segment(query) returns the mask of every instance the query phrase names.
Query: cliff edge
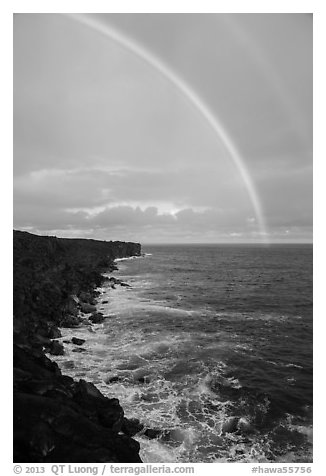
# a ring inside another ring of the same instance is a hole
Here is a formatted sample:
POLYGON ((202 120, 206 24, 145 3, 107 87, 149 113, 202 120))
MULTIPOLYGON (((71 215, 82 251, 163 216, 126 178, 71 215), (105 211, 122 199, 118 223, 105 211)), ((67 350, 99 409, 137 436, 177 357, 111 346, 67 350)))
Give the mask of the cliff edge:
POLYGON ((14 427, 13 462, 70 462, 74 463, 103 462, 141 462, 139 455, 139 444, 131 438, 138 430, 136 421, 128 421, 117 399, 106 399, 94 385, 83 380, 76 381, 62 374, 58 366, 47 357, 46 353, 58 354, 63 352, 63 346, 55 339, 61 336, 59 327, 72 327, 80 325, 80 306, 93 306, 96 295, 95 288, 103 282, 102 272, 115 270, 114 259, 140 255, 141 249, 140 244, 132 243, 78 239, 67 239, 34 235, 26 232, 14 231, 13 293, 14 322, 13 326, 14 334, 13 366, 14 378, 14 427))

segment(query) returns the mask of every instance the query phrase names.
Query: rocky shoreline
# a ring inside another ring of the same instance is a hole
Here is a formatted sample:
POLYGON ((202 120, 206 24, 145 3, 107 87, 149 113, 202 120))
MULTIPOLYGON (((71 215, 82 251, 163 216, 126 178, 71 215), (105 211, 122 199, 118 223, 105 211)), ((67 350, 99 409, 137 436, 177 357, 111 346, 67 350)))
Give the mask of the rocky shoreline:
MULTIPOLYGON (((139 455, 139 443, 131 437, 142 429, 139 420, 127 420, 117 398, 105 398, 93 384, 82 380, 77 381, 63 374, 56 363, 50 360, 45 354, 60 355, 64 352, 63 346, 57 339, 61 337, 60 327, 76 327, 82 324, 91 325, 102 322, 106 317, 96 309, 96 288, 104 281, 103 272, 115 270, 114 259, 141 255, 140 244, 37 236, 26 232, 14 231, 14 341, 13 348, 14 396, 13 457, 14 462, 71 462, 75 463, 102 462, 141 462, 139 455)), ((71 338, 77 352, 82 352, 83 339, 71 338)), ((110 287, 129 285, 111 277, 110 287)))

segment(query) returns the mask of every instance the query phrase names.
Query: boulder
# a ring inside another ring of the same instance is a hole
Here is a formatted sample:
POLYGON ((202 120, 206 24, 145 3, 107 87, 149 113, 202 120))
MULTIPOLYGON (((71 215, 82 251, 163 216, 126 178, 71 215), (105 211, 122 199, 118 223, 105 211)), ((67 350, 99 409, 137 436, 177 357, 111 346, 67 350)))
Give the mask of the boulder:
POLYGON ((82 303, 87 303, 91 304, 91 302, 93 299, 91 294, 87 292, 80 292, 79 295, 79 301, 84 302, 82 303))
POLYGON ((80 318, 77 316, 70 315, 66 315, 62 320, 61 323, 61 327, 65 328, 69 328, 76 327, 80 324, 80 318))
POLYGON ((155 439, 161 437, 163 433, 163 431, 159 429, 153 429, 147 428, 144 433, 145 436, 150 439, 155 439))
POLYGON ((64 349, 63 345, 59 342, 55 340, 53 340, 50 345, 49 348, 49 353, 52 355, 64 355, 64 349))
POLYGON ((63 309, 64 314, 70 314, 76 316, 78 313, 78 300, 76 300, 76 296, 69 296, 64 304, 63 309))
POLYGON ((123 410, 119 404, 118 399, 113 398, 111 399, 104 397, 100 391, 92 383, 81 380, 75 384, 75 388, 74 399, 76 403, 81 406, 90 417, 91 419, 99 421, 101 425, 107 428, 111 428, 115 432, 121 431, 122 424, 124 415, 123 410))
POLYGON ((116 376, 111 377, 106 380, 105 381, 106 384, 109 384, 117 382, 122 380, 122 378, 121 377, 116 375, 116 376))
POLYGON ((77 337, 72 337, 71 342, 74 344, 79 346, 85 343, 85 339, 75 338, 77 337))
POLYGON ((85 326, 92 326, 92 324, 89 320, 88 318, 82 318, 81 320, 81 324, 85 326))
POLYGON ((104 315, 100 312, 94 312, 89 318, 89 320, 93 322, 95 324, 102 323, 105 319, 104 315))
POLYGON ((239 419, 239 417, 236 417, 234 416, 227 419, 227 420, 223 422, 221 430, 221 434, 230 433, 236 432, 238 428, 237 426, 239 419))
POLYGON ((89 396, 99 398, 105 398, 103 394, 99 391, 95 385, 82 379, 80 379, 76 386, 76 390, 82 395, 85 396, 89 396))
POLYGON ((14 454, 13 459, 15 463, 27 462, 46 463, 66 462, 79 463, 103 462, 124 463, 142 463, 139 454, 139 443, 125 435, 120 435, 111 428, 104 427, 98 420, 92 420, 81 406, 74 404, 67 396, 61 401, 54 398, 35 395, 29 395, 25 393, 15 393, 14 398, 14 454))
POLYGON ((135 418, 128 419, 124 417, 123 420, 121 430, 124 434, 131 437, 140 432, 143 428, 143 424, 141 424, 139 420, 135 418))
POLYGON ((95 306, 88 303, 81 303, 80 306, 82 312, 86 314, 96 312, 96 308, 95 306))
POLYGON ((41 346, 44 348, 48 349, 51 345, 51 339, 50 339, 39 334, 37 334, 33 336, 33 346, 36 347, 41 346))
POLYGON ((48 335, 49 339, 56 339, 62 337, 62 335, 60 331, 56 326, 51 326, 53 327, 50 327, 48 335))
POLYGON ((149 383, 150 381, 150 377, 146 372, 145 370, 141 369, 137 370, 133 373, 133 378, 135 381, 136 382, 143 384, 149 383))

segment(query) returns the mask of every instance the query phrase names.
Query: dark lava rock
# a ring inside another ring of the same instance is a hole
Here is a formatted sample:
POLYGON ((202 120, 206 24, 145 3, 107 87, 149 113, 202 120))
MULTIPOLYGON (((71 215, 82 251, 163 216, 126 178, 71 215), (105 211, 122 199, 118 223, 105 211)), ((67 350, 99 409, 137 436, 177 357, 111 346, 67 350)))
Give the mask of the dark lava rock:
POLYGON ((81 320, 81 324, 85 326, 92 326, 92 324, 89 320, 88 318, 82 318, 81 320))
POLYGON ((155 439, 161 437, 163 433, 163 431, 159 429, 153 429, 147 428, 144 433, 145 436, 150 439, 155 439))
POLYGON ((71 328, 79 326, 80 322, 80 318, 78 316, 70 315, 66 315, 62 320, 60 324, 62 328, 71 328))
POLYGON ((51 344, 49 347, 49 353, 52 355, 64 355, 64 348, 62 344, 55 340, 54 339, 51 343, 51 344))
POLYGON ((138 433, 142 430, 144 426, 140 422, 138 419, 134 418, 130 419, 124 418, 123 419, 121 430, 124 434, 131 437, 138 433))
POLYGON ((82 348, 83 347, 79 347, 71 350, 73 351, 71 352, 79 353, 86 352, 86 349, 82 348))
POLYGON ((85 343, 85 340, 83 339, 78 338, 74 337, 72 337, 71 342, 76 345, 80 345, 79 346, 85 343))
POLYGON ((114 376, 110 378, 109 378, 104 382, 107 384, 114 383, 122 380, 122 377, 118 376, 114 376))
POLYGON ((79 296, 79 300, 84 303, 92 304, 94 304, 90 302, 93 300, 93 299, 91 294, 87 292, 80 292, 78 298, 79 296))
POLYGON ((101 323, 105 320, 103 313, 99 312, 94 312, 89 318, 89 320, 93 322, 94 324, 101 323))
POLYGON ((103 303, 101 304, 106 304, 110 301, 107 300, 105 300, 101 302, 103 303))
POLYGON ((117 432, 121 431, 122 424, 124 415, 123 410, 119 404, 119 402, 116 398, 111 399, 104 397, 98 389, 92 384, 81 379, 75 386, 75 393, 74 400, 85 409, 91 418, 100 421, 103 426, 112 428, 113 430, 117 432))
POLYGON ((130 285, 124 282, 120 282, 120 285, 124 287, 132 287, 130 285))
POLYGON ((49 329, 49 333, 48 337, 51 339, 56 339, 62 337, 62 335, 60 331, 57 327, 54 326, 49 329))
POLYGON ((105 399, 105 398, 101 392, 99 391, 95 385, 82 379, 81 378, 77 384, 76 383, 76 388, 79 393, 84 396, 89 396, 98 398, 105 399))
POLYGON ((223 424, 221 430, 222 435, 223 434, 228 433, 232 433, 236 431, 237 431, 238 427, 239 417, 236 417, 235 416, 228 418, 223 424))
POLYGON ((14 343, 13 354, 13 363, 14 369, 18 369, 31 375, 38 376, 38 378, 51 378, 55 376, 61 375, 61 371, 56 363, 51 361, 43 352, 37 352, 30 349, 23 349, 18 346, 14 343))
POLYGON ((69 295, 65 302, 63 306, 63 313, 66 315, 70 315, 77 316, 78 312, 78 305, 79 301, 77 297, 76 299, 76 296, 69 295))
POLYGON ((150 378, 147 376, 142 376, 138 378, 137 377, 137 382, 141 384, 146 384, 150 382, 150 378))
POLYGON ((82 312, 86 314, 96 312, 96 307, 93 305, 86 303, 81 303, 80 306, 82 312))
POLYGON ((64 403, 53 398, 31 395, 24 393, 16 393, 14 397, 14 462, 73 462, 77 463, 100 462, 141 462, 138 454, 139 450, 139 444, 127 436, 119 435, 111 428, 105 428, 97 422, 93 421, 86 417, 78 406, 71 405, 67 402, 64 403))
MULTIPOLYGON (((77 239, 62 239, 33 235, 26 232, 14 231, 14 261, 13 265, 14 283, 14 318, 13 325, 14 335, 13 358, 14 393, 13 458, 16 463, 55 463, 59 462, 88 463, 101 462, 124 463, 140 463, 139 444, 126 434, 120 434, 124 421, 123 411, 117 399, 106 399, 93 385, 83 381, 77 382, 67 376, 63 376, 58 366, 45 355, 44 348, 58 355, 63 353, 62 344, 54 340, 61 335, 58 327, 75 327, 80 325, 81 320, 78 315, 81 299, 76 297, 82 293, 89 293, 83 309, 88 313, 96 312, 94 288, 99 287, 103 281, 103 273, 115 269, 113 259, 140 254, 140 244, 77 239)), ((72 367, 75 362, 67 361, 63 366, 72 367)), ((84 352, 84 348, 78 347, 73 351, 84 352)))

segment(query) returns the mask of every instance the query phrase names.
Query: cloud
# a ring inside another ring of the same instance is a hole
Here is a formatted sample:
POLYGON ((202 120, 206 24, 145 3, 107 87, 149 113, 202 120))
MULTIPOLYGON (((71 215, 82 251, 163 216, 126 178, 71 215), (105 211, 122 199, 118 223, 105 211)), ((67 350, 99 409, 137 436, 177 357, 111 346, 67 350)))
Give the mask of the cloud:
MULTIPOLYGON (((135 236, 142 239, 187 240, 252 239, 259 238, 256 218, 245 186, 238 171, 218 137, 199 113, 176 88, 151 67, 118 45, 62 15, 44 14, 15 15, 14 42, 14 226, 73 235, 78 232, 84 236, 106 236, 111 233, 118 239, 135 236)), ((307 238, 312 222, 311 97, 311 21, 300 15, 125 15, 98 15, 99 21, 112 23, 120 31, 141 44, 165 63, 203 98, 223 124, 244 158, 244 162, 256 186, 272 239, 290 235, 307 238)))

